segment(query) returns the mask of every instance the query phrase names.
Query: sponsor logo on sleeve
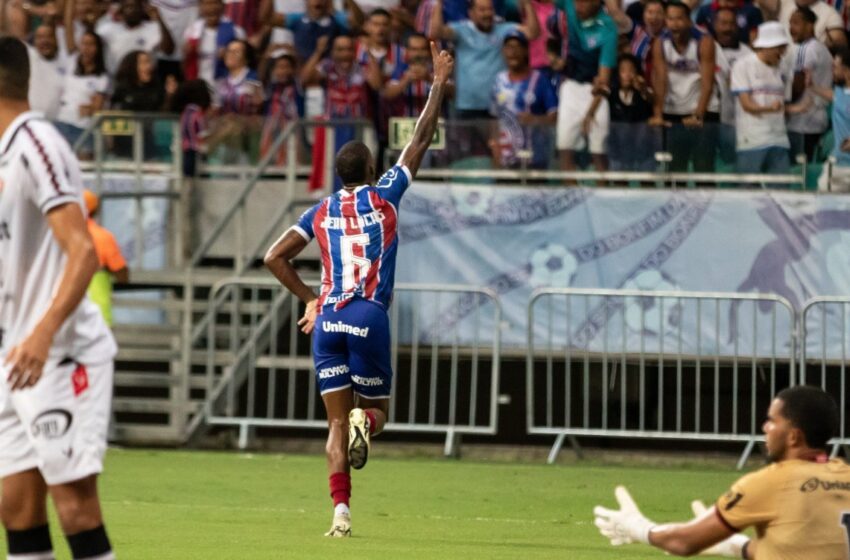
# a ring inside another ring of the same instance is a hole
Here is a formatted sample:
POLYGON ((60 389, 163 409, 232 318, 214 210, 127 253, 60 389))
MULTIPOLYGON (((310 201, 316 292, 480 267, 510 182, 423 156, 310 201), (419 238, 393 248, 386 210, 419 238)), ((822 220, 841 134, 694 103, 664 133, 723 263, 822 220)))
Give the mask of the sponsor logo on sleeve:
POLYGON ((850 482, 846 481, 832 481, 822 480, 816 477, 812 477, 804 482, 799 489, 803 493, 811 493, 818 490, 829 491, 841 491, 850 492, 850 482))
POLYGON ((743 494, 735 492, 729 491, 725 496, 727 503, 723 510, 729 511, 735 507, 743 498, 743 494))

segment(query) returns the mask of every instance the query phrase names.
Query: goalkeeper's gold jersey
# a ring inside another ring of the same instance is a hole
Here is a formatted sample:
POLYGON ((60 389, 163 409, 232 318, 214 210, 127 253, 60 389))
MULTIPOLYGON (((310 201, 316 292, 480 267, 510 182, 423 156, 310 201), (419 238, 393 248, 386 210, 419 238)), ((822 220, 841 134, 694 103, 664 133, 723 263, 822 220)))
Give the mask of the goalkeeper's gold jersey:
POLYGON ((735 531, 753 527, 756 533, 756 560, 850 560, 850 467, 838 458, 827 462, 792 460, 779 462, 742 477, 716 503, 717 512, 721 519, 735 531))

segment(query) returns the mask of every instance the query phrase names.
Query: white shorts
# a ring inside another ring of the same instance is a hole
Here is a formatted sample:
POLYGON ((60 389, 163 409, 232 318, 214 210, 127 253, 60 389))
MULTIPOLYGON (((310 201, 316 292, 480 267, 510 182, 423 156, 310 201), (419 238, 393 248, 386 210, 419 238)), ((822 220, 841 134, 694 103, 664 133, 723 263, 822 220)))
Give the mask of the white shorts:
POLYGON ((114 365, 112 361, 94 366, 85 366, 69 361, 65 363, 48 362, 42 377, 34 387, 11 392, 7 381, 8 367, 0 367, 0 471, 0 478, 32 469, 37 467, 49 486, 75 481, 101 472, 110 415, 114 365))
POLYGON ((605 154, 610 120, 609 106, 606 98, 601 102, 594 115, 594 123, 591 127, 586 139, 582 132, 583 121, 593 100, 593 85, 589 83, 581 83, 571 80, 566 80, 560 85, 557 125, 557 150, 581 151, 586 147, 591 154, 605 154))
POLYGON ((821 174, 818 181, 818 190, 822 192, 832 192, 845 193, 850 192, 850 168, 836 165, 832 165, 832 174, 830 178, 829 173, 829 164, 825 163, 821 174))

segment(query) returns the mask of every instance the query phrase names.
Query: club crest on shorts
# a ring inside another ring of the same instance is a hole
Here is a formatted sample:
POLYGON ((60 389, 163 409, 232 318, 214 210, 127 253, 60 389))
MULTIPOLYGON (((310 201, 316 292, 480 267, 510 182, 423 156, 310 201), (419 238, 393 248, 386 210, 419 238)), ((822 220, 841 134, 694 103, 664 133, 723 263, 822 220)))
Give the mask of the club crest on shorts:
POLYGON ((82 365, 78 365, 72 374, 72 384, 75 396, 78 396, 90 387, 86 368, 82 365))
POLYGON ((33 421, 30 428, 33 437, 37 438, 42 437, 49 440, 61 438, 67 433, 71 426, 73 420, 73 416, 68 410, 56 408, 48 410, 38 415, 33 421))

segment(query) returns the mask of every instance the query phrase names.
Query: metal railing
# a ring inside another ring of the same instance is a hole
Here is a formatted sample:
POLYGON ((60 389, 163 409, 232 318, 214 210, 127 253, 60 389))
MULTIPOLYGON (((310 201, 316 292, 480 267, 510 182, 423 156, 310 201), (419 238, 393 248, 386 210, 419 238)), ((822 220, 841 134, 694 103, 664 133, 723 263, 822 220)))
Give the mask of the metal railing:
POLYGON ((850 451, 850 437, 848 433, 847 394, 847 361, 850 354, 850 297, 817 297, 811 299, 804 304, 800 313, 800 384, 817 385, 835 397, 839 407, 840 419, 838 436, 832 441, 833 446, 832 455, 836 456, 840 448, 845 446, 845 452, 850 451))
POLYGON ((558 436, 548 459, 554 461, 566 438, 578 450, 577 436, 736 441, 748 443, 741 462, 745 461, 759 437, 760 421, 775 391, 796 383, 796 314, 791 304, 780 296, 717 293, 579 289, 539 289, 534 292, 528 305, 527 398, 528 433, 558 436))
MULTIPOLYGON (((497 428, 501 338, 498 329, 494 332, 485 328, 486 324, 500 324, 501 307, 497 296, 489 290, 469 287, 425 285, 397 285, 394 303, 390 310, 392 366, 395 373, 387 430, 446 434, 445 453, 454 454, 463 434, 494 435, 497 428), (460 303, 472 309, 474 332, 465 332, 466 345, 461 343, 457 327, 441 329, 440 313, 450 313, 460 303), (475 319, 486 313, 492 316, 492 323, 475 319)), ((207 335, 207 397, 203 412, 192 421, 190 433, 195 433, 207 426, 230 426, 239 428, 239 447, 246 446, 253 428, 326 428, 324 409, 318 394, 308 337, 301 336, 297 323, 304 307, 274 280, 260 281, 233 278, 217 283, 214 294, 230 294, 224 302, 216 297, 210 298, 210 313, 219 325, 229 325, 226 336, 216 336, 211 323, 207 335), (232 357, 224 364, 217 363, 216 357, 221 351, 232 357)))

